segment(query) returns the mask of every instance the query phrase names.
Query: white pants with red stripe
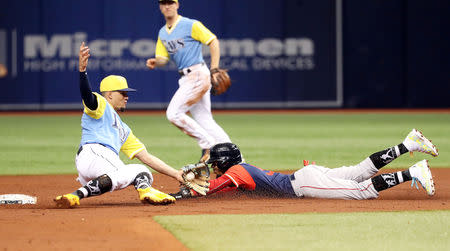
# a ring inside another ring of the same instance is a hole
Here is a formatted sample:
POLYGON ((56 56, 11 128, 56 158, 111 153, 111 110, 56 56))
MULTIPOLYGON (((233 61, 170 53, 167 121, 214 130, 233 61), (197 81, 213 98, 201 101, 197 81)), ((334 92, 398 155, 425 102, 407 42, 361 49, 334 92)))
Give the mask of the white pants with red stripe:
POLYGON ((216 122, 213 118, 211 110, 210 89, 211 85, 210 80, 210 72, 208 68, 205 64, 199 64, 189 67, 189 73, 185 71, 186 75, 182 76, 179 80, 179 87, 172 98, 167 109, 166 114, 168 120, 188 135, 196 139, 199 146, 203 149, 208 149, 218 143, 231 142, 230 138, 220 126, 216 122), (187 112, 191 112, 192 117, 188 116, 187 112))
POLYGON ((357 200, 377 198, 379 194, 374 188, 370 178, 378 172, 378 170, 373 164, 371 160, 368 158, 354 166, 345 166, 338 168, 332 169, 316 165, 308 165, 297 171, 294 174, 295 179, 291 181, 294 190, 297 196, 302 197, 337 199, 355 199, 357 200))

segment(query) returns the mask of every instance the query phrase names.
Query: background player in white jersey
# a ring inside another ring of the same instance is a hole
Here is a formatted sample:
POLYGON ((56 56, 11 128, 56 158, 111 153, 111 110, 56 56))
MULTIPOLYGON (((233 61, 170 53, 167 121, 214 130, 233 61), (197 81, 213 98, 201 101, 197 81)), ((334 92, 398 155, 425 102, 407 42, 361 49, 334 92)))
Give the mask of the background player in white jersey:
POLYGON ((173 197, 151 187, 153 180, 152 175, 146 166, 139 164, 130 164, 126 165, 119 159, 119 151, 121 151, 131 159, 135 157, 148 166, 157 171, 172 177, 183 183, 182 171, 177 171, 158 158, 148 153, 145 147, 133 133, 129 127, 122 121, 117 112, 125 109, 128 99, 128 92, 136 90, 129 88, 125 77, 113 75, 108 76, 101 81, 100 88, 102 95, 92 92, 86 71, 90 50, 83 42, 79 50, 80 91, 83 100, 84 112, 81 120, 82 132, 80 146, 76 158, 76 165, 79 176, 77 180, 83 185, 75 192, 56 197, 55 201, 58 207, 73 207, 80 204, 79 200, 91 196, 99 195, 109 191, 121 189, 133 184, 137 190, 142 203, 159 204, 168 204, 176 201, 173 197))
MULTIPOLYGON (((206 152, 205 159, 210 147, 217 143, 226 142, 231 142, 230 138, 220 126, 214 121, 211 111, 210 91, 211 85, 211 78, 210 71, 204 62, 202 54, 202 43, 208 45, 210 49, 211 59, 211 70, 219 68, 220 52, 219 42, 216 36, 212 33, 199 21, 180 16, 178 12, 179 5, 178 0, 159 0, 159 7, 166 20, 166 25, 161 28, 158 35, 155 57, 147 60, 147 67, 152 69, 166 65, 171 58, 175 62, 181 76, 179 80, 179 87, 169 103, 166 113, 168 120, 188 135, 195 138, 202 149, 202 153, 206 152), (191 112, 192 118, 188 116, 187 112, 191 112)), ((216 73, 211 76, 216 79, 216 73)))
MULTIPOLYGON (((212 146, 208 162, 219 177, 210 181, 208 194, 219 192, 228 192, 237 190, 246 191, 262 195, 338 199, 371 199, 379 197, 379 192, 407 181, 412 180, 412 185, 420 183, 430 197, 435 194, 435 190, 432 175, 427 160, 420 161, 406 170, 374 176, 380 169, 404 153, 417 151, 436 156, 438 152, 435 146, 417 130, 413 129, 400 144, 372 154, 357 165, 332 169, 306 162, 304 167, 290 175, 261 169, 247 163, 243 163, 239 148, 231 143, 223 143, 212 146)), ((195 191, 182 187, 180 191, 172 195, 177 199, 199 196, 195 191)))

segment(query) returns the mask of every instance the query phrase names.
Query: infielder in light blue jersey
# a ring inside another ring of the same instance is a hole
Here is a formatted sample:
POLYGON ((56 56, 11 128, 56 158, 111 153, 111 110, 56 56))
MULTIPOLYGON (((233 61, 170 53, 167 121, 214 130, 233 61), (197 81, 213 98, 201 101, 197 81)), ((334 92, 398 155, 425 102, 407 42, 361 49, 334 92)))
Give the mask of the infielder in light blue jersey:
POLYGON ((196 139, 199 145, 202 149, 203 156, 201 161, 207 159, 210 147, 218 143, 231 142, 230 138, 220 126, 214 121, 211 111, 210 91, 211 85, 211 77, 216 78, 215 73, 211 76, 209 70, 204 61, 202 54, 202 44, 209 45, 211 57, 211 62, 210 66, 211 70, 219 67, 220 55, 220 51, 219 42, 216 36, 210 31, 199 21, 180 16, 178 12, 179 5, 178 0, 159 0, 159 7, 166 20, 166 25, 161 28, 158 35, 158 39, 156 47, 155 58, 151 58, 147 60, 147 68, 152 69, 166 65, 171 58, 174 61, 178 68, 179 73, 181 77, 179 80, 179 87, 169 103, 166 113, 168 120, 188 135, 196 139), (187 112, 191 112, 192 118, 188 116, 187 112))
POLYGON ((80 205, 80 199, 105 193, 111 191, 122 189, 130 185, 134 185, 142 203, 159 204, 168 204, 176 201, 173 197, 151 187, 153 180, 152 174, 145 165, 138 164, 124 164, 119 157, 120 150, 130 159, 137 158, 146 165, 159 172, 172 177, 183 183, 182 171, 177 171, 158 158, 148 153, 145 147, 133 133, 131 129, 122 121, 117 111, 124 111, 128 100, 128 92, 137 90, 129 88, 126 80, 123 76, 110 75, 102 80, 100 86, 101 95, 91 91, 86 69, 91 50, 83 43, 80 48, 79 59, 80 83, 80 90, 83 101, 84 109, 81 121, 82 135, 79 149, 76 156, 76 165, 78 173, 78 180, 83 186, 74 192, 56 197, 55 200, 57 207, 68 208, 80 205))

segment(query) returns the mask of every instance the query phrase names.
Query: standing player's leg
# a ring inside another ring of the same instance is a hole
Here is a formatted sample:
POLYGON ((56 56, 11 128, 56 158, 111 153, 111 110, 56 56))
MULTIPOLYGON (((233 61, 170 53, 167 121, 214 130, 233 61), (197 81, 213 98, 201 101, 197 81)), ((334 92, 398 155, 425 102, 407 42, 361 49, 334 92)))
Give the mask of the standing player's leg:
MULTIPOLYGON (((220 143, 231 142, 230 138, 220 125, 214 120, 211 110, 210 88, 206 91, 201 98, 189 109, 195 121, 197 121, 199 125, 203 127, 207 133, 213 137, 215 142, 214 144, 220 143)), ((199 72, 203 77, 201 78, 205 85, 209 86, 211 81, 209 68, 208 70, 206 66, 203 66, 199 72)), ((202 148, 202 155, 199 162, 206 162, 209 158, 209 149, 211 146, 207 148, 202 148)))
MULTIPOLYGON (((209 91, 203 96, 202 100, 197 103, 192 107, 190 111, 193 117, 214 139, 215 144, 220 143, 231 142, 230 138, 222 128, 216 122, 213 118, 211 110, 209 91)), ((209 149, 210 147, 202 148, 201 158, 200 158, 199 162, 206 162, 209 158, 209 149)))
POLYGON ((193 117, 208 133, 210 135, 215 139, 215 144, 220 143, 231 142, 230 138, 220 125, 214 120, 211 110, 210 92, 208 91, 202 98, 199 102, 192 106, 190 110, 193 117))
POLYGON ((203 149, 208 149, 215 144, 215 140, 206 130, 187 114, 193 104, 189 104, 196 98, 193 96, 197 95, 200 87, 197 86, 201 84, 199 81, 195 82, 196 79, 190 79, 194 77, 195 73, 192 73, 184 77, 179 80, 179 87, 178 89, 172 98, 167 109, 166 114, 169 121, 181 130, 186 134, 196 139, 199 145, 203 149))

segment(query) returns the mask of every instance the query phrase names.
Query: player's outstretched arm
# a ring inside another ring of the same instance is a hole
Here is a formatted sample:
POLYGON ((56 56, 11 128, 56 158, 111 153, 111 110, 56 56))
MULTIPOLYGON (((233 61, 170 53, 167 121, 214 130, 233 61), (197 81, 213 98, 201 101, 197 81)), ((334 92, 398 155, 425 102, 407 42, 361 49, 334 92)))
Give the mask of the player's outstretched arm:
POLYGON ((140 161, 148 166, 158 172, 169 176, 179 181, 180 182, 184 182, 182 175, 183 172, 181 170, 177 170, 173 168, 168 165, 163 161, 155 156, 152 155, 145 150, 143 150, 135 155, 135 157, 139 159, 140 161))
POLYGON ((81 43, 79 54, 79 59, 80 89, 80 93, 85 105, 90 109, 93 110, 97 109, 98 105, 96 97, 92 92, 92 91, 86 71, 87 69, 88 60, 90 56, 90 49, 86 46, 84 42, 81 43))
MULTIPOLYGON (((228 176, 223 175, 218 178, 213 180, 210 180, 208 192, 207 191, 206 195, 210 195, 216 193, 225 193, 234 192, 238 189, 237 188, 228 176)), ((197 192, 185 186, 181 186, 179 191, 176 193, 171 193, 169 194, 177 199, 176 200, 189 198, 202 196, 197 192)))

